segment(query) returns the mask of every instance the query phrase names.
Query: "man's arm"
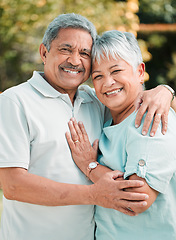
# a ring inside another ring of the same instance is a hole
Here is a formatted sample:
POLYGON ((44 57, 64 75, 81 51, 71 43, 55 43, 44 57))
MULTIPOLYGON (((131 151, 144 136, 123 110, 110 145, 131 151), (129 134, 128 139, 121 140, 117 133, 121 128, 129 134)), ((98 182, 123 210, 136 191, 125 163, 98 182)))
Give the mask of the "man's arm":
POLYGON ((171 101, 171 106, 174 110, 176 113, 176 98, 175 96, 172 102, 171 101))
POLYGON ((142 135, 146 135, 149 129, 149 127, 153 119, 153 124, 150 132, 150 136, 154 136, 157 130, 157 129, 161 119, 162 123, 162 133, 165 134, 167 130, 168 118, 168 114, 170 106, 176 111, 176 101, 175 99, 172 101, 173 96, 169 90, 165 87, 162 85, 160 85, 150 90, 144 91, 139 94, 135 102, 135 107, 138 111, 135 122, 136 127, 139 127, 144 114, 147 112, 143 126, 142 131, 142 135))
POLYGON ((50 206, 80 205, 97 205, 108 208, 112 208, 133 216, 136 215, 125 210, 126 205, 131 208, 139 207, 139 208, 146 204, 145 200, 146 196, 145 194, 129 193, 122 190, 122 189, 132 187, 136 187, 141 186, 141 181, 132 181, 132 185, 130 181, 119 183, 114 180, 118 177, 119 172, 114 172, 108 173, 99 179, 95 184, 89 185, 83 185, 69 184, 56 182, 46 178, 35 175, 30 173, 26 170, 21 168, 0 168, 0 179, 2 186, 4 195, 7 199, 41 205, 50 206), (126 201, 123 199, 135 200, 137 199, 142 201, 135 203, 126 201))

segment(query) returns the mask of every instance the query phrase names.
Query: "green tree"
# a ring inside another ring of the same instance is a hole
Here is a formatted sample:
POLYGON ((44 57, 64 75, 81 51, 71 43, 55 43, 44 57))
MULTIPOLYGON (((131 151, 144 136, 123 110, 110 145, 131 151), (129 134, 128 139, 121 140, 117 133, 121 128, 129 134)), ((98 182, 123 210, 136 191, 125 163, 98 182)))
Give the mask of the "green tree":
POLYGON ((146 82, 146 87, 150 88, 154 87, 159 84, 168 84, 176 90, 176 34, 176 30, 171 31, 167 30, 167 24, 165 31, 161 31, 162 29, 162 23, 168 24, 172 24, 176 23, 176 0, 140 0, 139 10, 138 14, 141 23, 150 24, 156 23, 160 24, 157 30, 152 32, 148 31, 149 32, 141 32, 143 31, 138 32, 138 37, 144 40, 146 45, 150 52, 152 57, 150 61, 146 62, 147 73, 148 72, 150 76, 150 80, 146 82))
POLYGON ((1 0, 0 5, 0 73, 0 89, 1 91, 9 87, 21 82, 25 81, 27 76, 28 78, 31 74, 31 69, 39 64, 39 60, 37 52, 37 49, 41 40, 41 34, 48 23, 52 17, 53 5, 55 1, 49 1, 41 0, 37 1, 33 0, 1 0))
POLYGON ((58 14, 72 12, 78 13, 85 16, 94 23, 97 29, 98 33, 100 33, 106 30, 117 29, 131 31, 136 35, 138 29, 139 21, 136 13, 138 10, 138 0, 117 1, 111 0, 101 0, 103 1, 93 0, 86 1, 82 0, 62 0, 58 1, 52 0, 37 0, 39 1, 31 0, 1 0, 0 5, 0 85, 0 92, 12 86, 25 81, 30 77, 33 70, 42 70, 42 66, 38 51, 38 48, 41 42, 45 30, 49 22, 55 18, 58 14))

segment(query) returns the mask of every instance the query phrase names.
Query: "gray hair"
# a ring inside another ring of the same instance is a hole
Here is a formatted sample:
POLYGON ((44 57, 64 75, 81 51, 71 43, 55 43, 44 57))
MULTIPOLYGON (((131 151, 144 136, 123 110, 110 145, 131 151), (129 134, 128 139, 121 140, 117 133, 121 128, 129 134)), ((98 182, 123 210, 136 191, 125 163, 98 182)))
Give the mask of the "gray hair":
POLYGON ((92 57, 93 63, 96 59, 100 64, 100 60, 105 58, 106 57, 109 59, 111 56, 113 59, 117 59, 119 57, 125 61, 132 66, 134 71, 136 70, 138 65, 143 62, 141 51, 139 47, 138 43, 135 37, 132 33, 126 32, 121 32, 116 30, 112 30, 110 31, 104 32, 102 36, 97 36, 97 38, 93 46, 92 53, 92 57))
MULTIPOLYGON (((77 29, 82 29, 86 31, 91 35, 93 42, 95 41, 97 34, 95 26, 86 18, 78 14, 73 13, 69 13, 67 14, 62 14, 55 18, 49 25, 44 35, 42 43, 44 44, 48 51, 50 50, 50 46, 52 42, 57 36, 60 29, 72 28, 77 29)), ((75 36, 70 36, 73 37, 75 36)))

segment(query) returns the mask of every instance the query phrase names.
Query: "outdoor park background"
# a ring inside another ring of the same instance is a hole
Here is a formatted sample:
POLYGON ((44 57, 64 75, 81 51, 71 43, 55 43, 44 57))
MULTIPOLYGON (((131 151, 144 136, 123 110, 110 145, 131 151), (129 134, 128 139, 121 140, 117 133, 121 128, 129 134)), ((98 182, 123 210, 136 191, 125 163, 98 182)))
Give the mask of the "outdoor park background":
MULTIPOLYGON (((176 0, 170 0, 104 0, 100 1, 96 0, 37 0, 1 0, 0 5, 0 92, 12 86, 25 81, 32 76, 32 70, 43 70, 38 50, 40 44, 45 30, 49 23, 58 15, 62 13, 74 12, 85 16, 94 23, 100 35, 103 31, 114 29, 133 32, 137 38, 142 51, 144 61, 146 64, 146 88, 148 89, 159 84, 168 84, 176 90, 176 0)), ((0 212, 2 208, 2 192, 0 189, 0 212)), ((91 86, 91 79, 89 83, 91 86)))

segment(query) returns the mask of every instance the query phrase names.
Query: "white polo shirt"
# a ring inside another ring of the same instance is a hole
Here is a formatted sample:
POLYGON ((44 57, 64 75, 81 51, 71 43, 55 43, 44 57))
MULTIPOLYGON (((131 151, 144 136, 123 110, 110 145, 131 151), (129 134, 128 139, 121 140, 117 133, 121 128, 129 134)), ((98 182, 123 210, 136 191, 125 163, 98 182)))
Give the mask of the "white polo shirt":
MULTIPOLYGON (((32 78, 26 82, 15 87, 9 89, 0 95, 0 167, 21 167, 27 169, 31 173, 51 179, 58 182, 77 184, 90 184, 86 177, 78 168, 72 159, 70 150, 66 141, 65 134, 68 129, 68 122, 73 115, 77 121, 83 121, 91 143, 100 136, 104 120, 104 107, 97 99, 93 90, 87 86, 82 86, 77 92, 76 98, 73 106, 68 95, 60 93, 53 88, 38 72, 34 72, 32 78)), ((0 237, 1 240, 76 240, 94 240, 94 222, 93 218, 94 206, 64 206, 52 207, 42 206, 4 199, 1 230, 0 237)))

